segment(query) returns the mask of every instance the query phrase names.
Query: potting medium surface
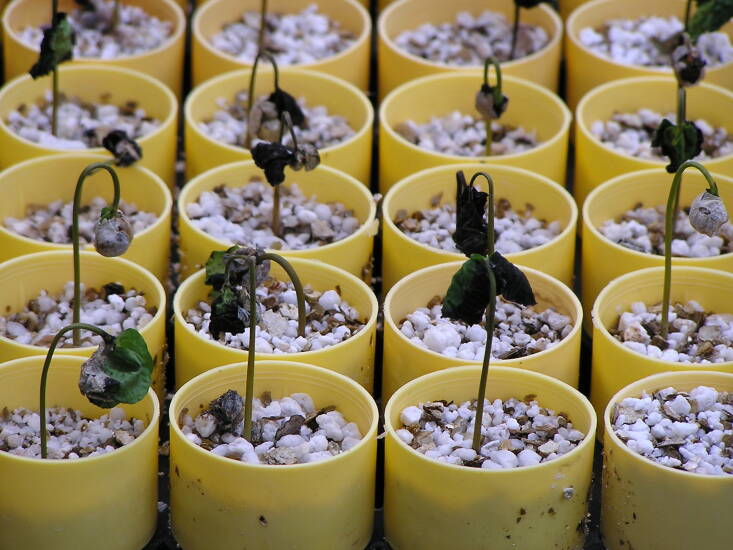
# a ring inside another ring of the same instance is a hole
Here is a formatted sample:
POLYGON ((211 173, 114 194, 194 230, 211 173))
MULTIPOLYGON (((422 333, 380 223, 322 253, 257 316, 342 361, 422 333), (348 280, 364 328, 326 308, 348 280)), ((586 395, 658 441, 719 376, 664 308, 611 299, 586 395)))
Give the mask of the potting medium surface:
POLYGON ((308 393, 297 393, 275 400, 267 393, 253 400, 252 433, 248 440, 243 437, 243 397, 230 390, 210 404, 209 408, 194 418, 185 413, 180 420, 181 429, 188 440, 220 456, 252 464, 285 465, 319 462, 348 451, 360 442, 362 435, 357 425, 347 421, 342 414, 331 406, 317 409, 308 393))
MULTIPOLYGON (((523 210, 514 210, 510 201, 504 198, 499 198, 495 205, 494 229, 495 233, 495 250, 504 255, 524 251, 550 242, 561 232, 562 227, 559 221, 549 221, 533 216, 534 206, 530 203, 525 203, 523 210)), ((452 236, 456 229, 456 207, 454 202, 442 202, 442 193, 431 198, 431 207, 409 213, 403 209, 397 211, 393 222, 405 235, 418 242, 448 252, 459 253, 452 236)))
POLYGON ((631 310, 621 313, 616 327, 608 331, 626 347, 635 352, 665 361, 684 363, 719 363, 733 360, 733 313, 709 313, 698 303, 691 300, 684 304, 676 303, 670 306, 669 315, 669 332, 666 340, 660 336, 662 304, 649 306, 641 302, 631 303, 631 310))
POLYGON ((719 391, 712 387, 698 386, 687 392, 668 387, 651 393, 644 392, 639 398, 628 397, 615 405, 612 418, 615 434, 633 451, 663 466, 703 475, 733 475, 733 394, 719 391))
MULTIPOLYGON (((279 113, 274 103, 267 101, 267 96, 258 98, 251 117, 247 110, 248 91, 243 91, 236 93, 232 101, 221 97, 217 101, 218 108, 210 118, 198 123, 200 130, 213 140, 229 145, 244 147, 251 119, 258 129, 252 139, 252 147, 260 141, 279 141, 281 126, 279 113)), ((344 117, 337 114, 329 114, 328 109, 322 105, 309 106, 305 98, 301 97, 297 100, 306 120, 302 124, 294 125, 293 129, 299 144, 308 143, 319 149, 335 146, 351 138, 356 133, 344 117)), ((284 132, 282 143, 292 146, 292 140, 289 132, 284 132)))
MULTIPOLYGON (((113 408, 98 418, 86 418, 80 411, 67 408, 54 407, 46 409, 48 438, 47 443, 48 459, 80 459, 109 453, 132 442, 144 432, 146 426, 142 420, 133 418, 127 419, 125 412, 122 408, 113 408)), ((40 421, 40 413, 23 408, 9 410, 4 407, 0 413, 0 451, 28 458, 41 458, 40 421)))
MULTIPOLYGON (((352 46, 356 40, 353 33, 343 28, 339 22, 320 12, 315 3, 298 13, 286 13, 268 12, 266 19, 266 30, 264 48, 273 54, 279 66, 313 63, 338 54, 352 46)), ((259 11, 246 11, 238 21, 226 24, 222 30, 209 39, 213 47, 246 63, 253 63, 258 51, 258 38, 261 17, 259 11)))
MULTIPOLYGON (((415 29, 402 32, 394 38, 395 45, 410 54, 435 63, 464 66, 481 65, 487 57, 493 57, 501 62, 510 61, 513 23, 500 13, 486 10, 475 16, 465 11, 456 13, 455 22, 426 23, 415 29)), ((514 59, 520 59, 541 50, 549 43, 550 38, 545 30, 541 27, 520 22, 514 59)))
MULTIPOLYGON (((24 237, 40 241, 59 244, 71 244, 71 234, 73 201, 56 200, 46 205, 34 204, 29 204, 26 209, 26 217, 22 218, 6 217, 4 223, 7 229, 24 237)), ((80 207, 79 218, 79 235, 81 244, 93 243, 94 229, 101 215, 102 209, 108 206, 107 200, 101 197, 94 197, 80 207)), ((154 224, 157 219, 157 215, 149 212, 140 211, 134 203, 130 203, 120 200, 119 209, 125 215, 135 235, 154 224)))
MULTIPOLYGON (((550 307, 538 313, 533 307, 525 307, 506 301, 500 297, 496 300, 496 323, 491 353, 493 359, 509 359, 522 357, 550 349, 556 345, 572 331, 573 327, 572 319, 550 307)), ((442 297, 436 295, 426 307, 419 308, 399 322, 399 330, 413 344, 448 357, 476 361, 483 359, 487 333, 483 319, 480 324, 469 325, 462 321, 452 320, 442 315, 442 297)))
MULTIPOLYGON (((580 30, 579 39, 582 44, 595 53, 622 64, 656 67, 666 67, 671 66, 670 56, 673 40, 684 28, 683 22, 675 16, 664 17, 654 16, 644 16, 634 19, 612 19, 595 29, 587 27, 580 30)), ((703 33, 696 42, 710 68, 733 61, 733 46, 728 35, 723 32, 703 33)))
MULTIPOLYGON (((278 354, 314 351, 336 345, 353 336, 364 327, 365 323, 361 321, 359 312, 341 297, 339 288, 322 292, 316 291, 305 285, 307 319, 304 337, 297 336, 298 318, 296 293, 292 284, 270 278, 257 288, 256 292, 258 304, 258 324, 256 334, 256 352, 278 354)), ((207 301, 201 301, 193 308, 189 309, 185 316, 187 325, 201 337, 207 340, 213 339, 209 327, 211 316, 211 304, 207 301)), ((241 333, 222 332, 216 341, 229 347, 245 350, 249 348, 249 327, 241 333)))
POLYGON ((282 232, 281 236, 275 235, 272 229, 273 188, 258 178, 252 178, 248 184, 236 187, 222 185, 201 193, 197 200, 186 205, 186 212, 193 225, 216 239, 242 245, 255 246, 267 249, 298 250, 315 248, 345 239, 359 229, 361 224, 350 209, 340 202, 318 202, 317 197, 304 195, 296 183, 286 186, 280 186, 280 216, 282 232))
MULTIPOLYGON (((53 293, 43 289, 37 297, 28 302, 22 311, 0 316, 0 335, 19 344, 47 347, 60 329, 72 323, 74 290, 73 282, 67 282, 61 292, 53 293)), ((151 322, 156 312, 155 307, 148 304, 145 295, 133 288, 127 289, 118 283, 110 282, 100 289, 88 288, 81 283, 81 301, 80 322, 95 325, 116 337, 127 328, 141 329, 151 322)), ((82 347, 99 345, 102 341, 100 336, 81 329, 80 334, 82 347)), ((72 332, 67 332, 59 341, 59 347, 73 347, 72 332)))
MULTIPOLYGON (((119 2, 119 13, 115 16, 115 0, 87 0, 92 9, 78 8, 68 13, 68 19, 75 33, 74 57, 109 59, 143 54, 161 47, 171 35, 173 31, 173 23, 147 14, 143 8, 119 2)), ((32 47, 39 48, 43 37, 44 27, 27 27, 21 30, 19 34, 21 40, 32 47)))
MULTIPOLYGON (((418 452, 437 461, 454 465, 490 469, 507 469, 530 466, 550 461, 570 452, 585 438, 585 434, 574 428, 571 420, 564 414, 543 407, 531 396, 526 396, 522 399, 511 398, 504 401, 497 399, 493 401, 485 400, 481 429, 482 438, 479 454, 472 447, 473 434, 476 426, 476 401, 467 401, 460 404, 442 401, 427 402, 404 408, 400 414, 401 428, 395 432, 400 439, 418 452)), ((575 494, 572 486, 563 490, 565 498, 572 498, 575 494)))
MULTIPOLYGON (((444 116, 436 116, 422 124, 409 120, 402 122, 395 126, 395 131, 409 142, 423 149, 442 154, 455 156, 478 157, 486 156, 486 127, 483 118, 469 114, 454 111, 444 116)), ((492 121, 492 140, 491 149, 492 155, 505 155, 516 154, 533 149, 539 144, 535 131, 503 124, 497 120, 492 121)))

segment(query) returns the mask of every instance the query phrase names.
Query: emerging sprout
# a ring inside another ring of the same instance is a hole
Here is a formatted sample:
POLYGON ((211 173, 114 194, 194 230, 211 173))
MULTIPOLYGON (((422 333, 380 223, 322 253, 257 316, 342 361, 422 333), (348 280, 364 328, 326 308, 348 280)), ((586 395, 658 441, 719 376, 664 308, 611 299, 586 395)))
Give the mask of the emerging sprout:
POLYGON ((96 251, 103 256, 108 257, 114 257, 123 255, 128 249, 133 238, 133 230, 124 214, 119 209, 115 212, 108 208, 105 208, 94 229, 94 243, 96 251))
POLYGON ((690 209, 689 218, 690 223, 695 230, 708 236, 713 236, 717 234, 720 229, 728 220, 728 214, 725 205, 720 197, 711 193, 706 190, 699 194, 693 201, 690 209))
POLYGON ((484 63, 483 83, 476 95, 475 102, 475 107, 484 119, 486 131, 486 155, 491 157, 491 149, 493 141, 493 136, 492 121, 500 118, 507 108, 509 100, 502 92, 502 75, 500 65, 495 58, 487 58, 484 63), (490 65, 494 66, 497 81, 496 86, 489 85, 488 73, 490 65))

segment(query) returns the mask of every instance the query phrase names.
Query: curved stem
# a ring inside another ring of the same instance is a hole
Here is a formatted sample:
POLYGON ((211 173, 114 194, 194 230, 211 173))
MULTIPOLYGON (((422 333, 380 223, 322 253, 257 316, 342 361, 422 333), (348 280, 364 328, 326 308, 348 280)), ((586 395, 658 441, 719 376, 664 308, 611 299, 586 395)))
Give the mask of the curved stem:
MULTIPOLYGON (((81 206, 81 202, 83 187, 86 178, 101 169, 105 170, 111 175, 114 191, 113 201, 111 207, 112 212, 116 212, 119 206, 120 194, 120 184, 116 171, 107 162, 94 163, 88 166, 83 170, 78 179, 75 190, 72 213, 72 232, 71 236, 73 249, 74 277, 74 291, 73 314, 72 321, 77 325, 80 321, 81 298, 80 283, 80 255, 79 232, 79 211, 81 206)), ((73 344, 76 348, 80 346, 80 331, 75 329, 73 335, 73 344)))
POLYGON ((297 151, 298 147, 298 143, 290 113, 284 110, 281 114, 280 120, 281 122, 279 134, 279 143, 281 143, 284 136, 284 131, 287 126, 291 139, 292 143, 292 148, 297 151))
POLYGON ((489 276, 489 280, 490 300, 486 310, 485 327, 487 332, 485 350, 482 367, 477 403, 472 444, 474 451, 478 454, 480 453, 482 432, 482 422, 486 389, 490 362, 495 320, 496 300, 496 284, 495 277, 491 268, 487 265, 489 276))
POLYGON ((41 454, 42 459, 47 458, 46 397, 47 377, 53 355, 58 344, 62 336, 69 331, 88 330, 102 337, 104 342, 103 345, 108 345, 114 341, 114 337, 109 334, 105 331, 93 325, 81 323, 73 323, 62 328, 54 337, 50 345, 46 356, 41 375, 39 402, 40 424, 41 454))
POLYGON ((268 0, 261 0, 260 11, 260 27, 258 33, 258 51, 261 52, 264 50, 264 41, 265 37, 266 21, 267 8, 268 0))
MULTIPOLYGON (((254 103, 254 97, 257 71, 260 59, 265 58, 270 62, 273 68, 274 76, 274 84, 275 90, 279 89, 279 70, 276 62, 273 56, 266 52, 260 49, 253 63, 250 76, 247 103, 247 117, 251 113, 254 103)), ((251 129, 248 125, 245 137, 245 148, 250 150, 252 137, 251 129)))
MULTIPOLYGON (((489 69, 492 64, 494 66, 497 83, 493 90, 493 100, 495 105, 500 104, 503 96, 502 89, 502 74, 500 64, 496 58, 490 57, 484 61, 483 83, 485 87, 490 87, 489 80, 489 69)), ((485 142, 485 148, 486 156, 492 156, 493 133, 492 122, 489 117, 484 116, 486 137, 485 142)))
POLYGON ((695 161, 688 160, 680 166, 675 174, 668 198, 665 217, 665 244, 664 281, 660 331, 660 337, 667 339, 669 324, 669 314, 671 287, 672 264, 671 245, 673 241, 675 205, 678 204, 681 185, 683 175, 687 168, 695 168, 703 174, 709 186, 708 192, 716 196, 719 195, 718 188, 710 173, 703 165, 695 161))
POLYGON ((488 188, 487 213, 487 232, 488 244, 487 248, 489 257, 495 252, 495 247, 494 216, 495 218, 494 205, 495 196, 494 193, 494 182, 492 177, 486 172, 477 172, 471 177, 470 184, 472 187, 475 180, 479 177, 483 177, 487 180, 488 188))
POLYGON ((250 303, 250 326, 246 381, 244 429, 243 436, 249 442, 252 437, 252 416, 254 384, 256 338, 257 316, 256 287, 257 289, 256 274, 257 261, 255 257, 249 257, 249 281, 250 303))
POLYGON ((268 260, 278 263, 288 275, 294 287, 296 293, 298 310, 298 336, 305 337, 305 325, 306 321, 305 302, 305 297, 302 284, 296 272, 290 263, 286 259, 279 255, 272 253, 265 253, 258 256, 257 263, 261 263, 268 260))
POLYGON ((519 26, 520 22, 520 9, 519 5, 515 2, 514 14, 514 18, 512 32, 512 41, 510 53, 509 58, 510 61, 514 59, 515 55, 516 47, 517 43, 519 26))

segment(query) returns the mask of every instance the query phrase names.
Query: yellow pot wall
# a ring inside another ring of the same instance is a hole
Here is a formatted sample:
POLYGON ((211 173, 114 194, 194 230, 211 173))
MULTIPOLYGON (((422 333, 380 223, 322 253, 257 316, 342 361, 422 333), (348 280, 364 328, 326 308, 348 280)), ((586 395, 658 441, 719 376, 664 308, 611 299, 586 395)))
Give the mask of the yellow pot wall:
MULTIPOLYGON (((477 66, 461 67, 431 62, 406 52, 395 44, 396 37, 404 31, 416 29, 426 23, 436 24, 455 21, 456 14, 465 11, 475 16, 488 9, 505 15, 508 21, 513 21, 514 5, 513 0, 494 0, 489 4, 476 0, 455 0, 448 2, 437 0, 402 0, 390 4, 381 14, 378 21, 379 92, 380 99, 398 86, 414 79, 435 74, 473 72, 477 70, 477 66)), ((552 90, 558 90, 559 71, 562 45, 563 24, 559 16, 549 6, 541 5, 535 9, 521 11, 521 22, 543 27, 551 41, 540 51, 515 61, 503 63, 502 68, 504 74, 529 80, 552 90)), ((468 89, 478 89, 480 83, 468 89)))
MULTIPOLYGON (((147 426, 144 432, 132 443, 109 454, 76 460, 44 460, 25 458, 0 451, 0 485, 3 489, 0 499, 0 547, 7 549, 40 550, 98 550, 103 539, 105 550, 137 550, 145 546, 155 532, 157 519, 157 473, 159 404, 154 392, 150 391, 143 400, 133 405, 119 405, 129 416, 143 420, 147 426)), ((0 364, 0 406, 12 410, 22 406, 38 412, 40 375, 45 357, 35 356, 0 364)), ((98 417, 108 412, 90 404, 77 388, 80 368, 84 358, 55 354, 48 376, 47 397, 48 406, 72 407, 91 417, 98 417)))
MULTIPOLYGON (((156 80, 142 73, 116 67, 84 64, 61 66, 59 79, 61 92, 89 102, 98 102, 103 94, 109 94, 109 102, 116 105, 122 105, 128 101, 137 101, 149 116, 160 119, 160 127, 138 140, 143 152, 143 158, 139 164, 155 172, 172 188, 175 181, 176 139, 178 108, 176 98, 169 89, 156 80)), ((5 122, 9 113, 25 103, 34 102, 44 96, 51 86, 51 77, 34 80, 27 74, 6 84, 0 91, 0 170, 25 160, 42 156, 64 154, 70 151, 44 147, 23 138, 11 131, 5 122)), ((101 148, 92 148, 85 152, 103 154, 109 159, 111 154, 101 148)))
POLYGON ((613 432, 612 416, 614 404, 627 397, 640 397, 643 391, 651 392, 672 386, 679 390, 688 391, 700 385, 712 387, 720 391, 733 391, 733 375, 713 372, 681 371, 650 376, 621 389, 612 399, 604 414, 605 427, 602 514, 602 533, 607 550, 626 550, 633 548, 657 550, 696 548, 702 541, 707 548, 726 548, 730 546, 730 534, 728 529, 722 528, 720 510, 730 510, 733 505, 733 476, 708 476, 677 470, 659 465, 633 452, 613 432))
MULTIPOLYGON (((506 166, 467 164, 443 166, 419 172, 400 181, 386 194, 382 207, 384 218, 382 257, 383 290, 387 291, 402 278, 419 269, 440 263, 454 262, 465 258, 462 254, 447 252, 418 242, 405 235, 393 222, 398 211, 404 209, 410 214, 417 210, 430 207, 431 198, 442 193, 441 204, 455 204, 455 172, 462 169, 468 178, 480 170, 490 174, 495 181, 496 200, 504 197, 510 201, 515 209, 523 208, 528 201, 535 206, 535 216, 552 221, 558 220, 563 228, 560 234, 547 244, 526 251, 506 255, 509 260, 541 271, 559 279, 567 285, 572 286, 577 218, 577 208, 571 195, 549 179, 528 171, 506 166)), ((476 180, 485 191, 487 187, 484 177, 476 180)))
POLYGON ((590 1, 591 0, 559 0, 559 6, 560 14, 563 20, 567 20, 571 13, 580 6, 590 1))
MULTIPOLYGON (((377 301, 370 287, 354 276, 342 270, 317 261, 295 258, 290 260, 304 285, 311 285, 315 290, 324 291, 340 286, 343 298, 358 311, 362 320, 366 320, 366 325, 358 333, 342 343, 321 350, 290 354, 273 354, 257 353, 257 359, 308 363, 337 372, 355 380, 371 392, 373 384, 374 355, 376 338, 377 301)), ((173 298, 176 363, 176 388, 196 376, 223 364, 247 361, 247 351, 232 348, 200 336, 185 322, 185 314, 200 301, 206 300, 211 287, 204 286, 205 270, 201 270, 184 281, 173 298)), ((282 269, 273 262, 270 274, 279 280, 288 280, 282 269)))
MULTIPOLYGON (((366 9, 369 9, 371 1, 369 0, 357 0, 358 2, 359 3, 363 5, 366 9)), ((195 0, 196 7, 206 2, 208 0, 195 0)), ((381 3, 384 0, 380 0, 381 3)), ((182 1, 184 0, 179 0, 182 1)))
MULTIPOLYGON (((371 23, 368 11, 357 0, 270 0, 268 7, 270 14, 279 12, 292 13, 300 12, 311 4, 316 4, 320 12, 339 22, 342 28, 353 33, 357 40, 350 47, 338 54, 313 63, 302 64, 297 66, 326 73, 348 81, 363 90, 367 90, 369 83, 369 68, 371 23)), ((192 76, 194 85, 198 85, 206 80, 222 73, 249 66, 250 65, 214 48, 210 43, 210 38, 221 30, 224 25, 238 20, 245 11, 259 11, 260 0, 242 0, 238 2, 232 2, 228 0, 210 0, 196 10, 192 22, 192 76)))
MULTIPOLYGON (((326 166, 321 166, 309 172, 286 171, 286 185, 297 183, 301 191, 308 197, 316 195, 321 202, 341 202, 355 213, 362 225, 357 232, 338 242, 314 248, 294 251, 277 251, 289 259, 298 258, 318 260, 341 268, 359 277, 366 271, 370 275, 369 265, 372 257, 373 242, 379 226, 376 217, 376 204, 368 188, 350 176, 326 166)), ((234 187, 249 183, 251 176, 264 181, 263 171, 256 167, 253 161, 243 161, 215 168, 194 179, 185 186, 178 198, 181 262, 181 276, 185 278, 204 266, 212 251, 230 247, 234 243, 216 239, 194 226, 186 213, 187 206, 198 199, 203 191, 209 191, 223 184, 234 187)))
MULTIPOLYGON (((676 112, 676 81, 671 77, 643 77, 612 82, 599 87, 585 96, 578 106, 576 113, 575 138, 576 153, 575 158, 574 195, 581 206, 589 192, 602 183, 616 176, 643 169, 658 168, 661 172, 669 162, 644 160, 620 153, 605 145, 590 132, 594 122, 608 120, 616 112, 635 112, 641 108, 650 108, 665 114, 676 112)), ((733 131, 733 91, 718 86, 704 84, 687 89, 687 115, 689 120, 704 119, 712 125, 733 131)), ((705 160, 704 164, 710 171, 733 177, 733 153, 716 159, 705 160)))
POLYGON ((381 104, 379 114, 380 162, 380 192, 386 192, 393 184, 417 171, 442 165, 471 162, 489 162, 496 165, 506 165, 534 171, 562 184, 565 180, 569 127, 573 116, 559 97, 545 89, 528 81, 505 76, 503 80, 504 94, 510 98, 509 107, 500 121, 505 124, 524 127, 528 130, 535 130, 540 144, 532 150, 515 154, 478 157, 453 156, 432 152, 412 144, 394 131, 397 125, 408 120, 422 124, 437 116, 444 116, 456 110, 468 114, 475 114, 475 94, 482 82, 482 71, 474 70, 468 72, 435 75, 404 84, 390 93, 381 104))
MULTIPOLYGON (((254 384, 255 396, 269 390, 275 399, 297 392, 309 393, 317 408, 333 405, 349 420, 356 423, 364 437, 357 446, 337 457, 316 463, 284 466, 252 465, 214 455, 187 440, 175 421, 170 426, 171 454, 171 501, 172 527, 177 540, 185 550, 208 550, 213 548, 300 549, 324 548, 335 549, 365 548, 372 534, 376 459, 378 410, 369 393, 350 379, 330 371, 306 364, 287 361, 257 361, 254 384)), ((178 418, 183 410, 199 411, 227 390, 232 389, 245 394, 246 365, 239 363, 214 369, 191 380, 178 391, 171 404, 171 418, 178 418)))
MULTIPOLYGON (((149 14, 173 23, 172 34, 161 47, 140 55, 126 56, 115 59, 89 58, 77 58, 72 61, 72 65, 101 64, 105 66, 130 69, 144 73, 162 82, 180 97, 182 92, 183 74, 183 63, 186 23, 184 12, 178 4, 181 0, 125 0, 125 4, 140 6, 149 14)), ((25 74, 38 59, 38 50, 21 41, 20 32, 27 27, 47 25, 50 20, 50 5, 40 3, 36 0, 15 0, 5 13, 2 21, 4 46, 5 76, 6 80, 25 74)), ((59 0, 59 10, 67 13, 78 8, 74 0, 59 0)), ((114 91, 118 88, 114 87, 109 91, 114 91)))
MULTIPOLYGON (((370 183, 372 144, 372 130, 374 114, 371 104, 363 92, 347 82, 323 73, 298 69, 286 68, 280 71, 280 87, 298 98, 305 97, 310 106, 325 105, 329 113, 343 116, 355 131, 355 135, 340 144, 319 150, 322 163, 350 174, 366 185, 370 183)), ((211 79, 198 87, 189 95, 185 105, 186 174, 189 179, 209 169, 232 162, 252 159, 248 149, 219 142, 207 136, 199 127, 202 121, 211 119, 216 111, 220 109, 217 103, 222 98, 231 102, 235 94, 248 88, 250 69, 226 73, 211 79)), ((256 96, 267 94, 273 91, 272 71, 258 70, 256 96)))
MULTIPOLYGON (((391 289, 384 300, 384 346, 382 399, 386 402, 395 391, 408 382, 425 374, 467 364, 479 364, 480 362, 447 357, 414 344, 399 331, 399 322, 419 307, 424 307, 435 296, 444 296, 452 277, 463 262, 454 262, 422 269, 404 278, 391 289)), ((492 364, 515 367, 519 369, 538 372, 554 377, 573 386, 577 386, 579 374, 579 358, 582 320, 582 309, 577 298, 564 284, 538 271, 520 266, 528 278, 538 303, 535 307, 541 311, 552 305, 561 313, 569 316, 575 325, 567 337, 551 349, 525 357, 505 360, 492 360, 492 364)))
MULTIPOLYGON (((589 333, 592 327, 590 312, 596 297, 609 282, 619 276, 639 269, 664 265, 664 256, 640 253, 614 243, 605 237, 599 230, 605 221, 619 218, 623 213, 641 203, 645 206, 665 205, 673 177, 662 168, 631 173, 617 177, 594 189, 584 204, 583 212, 581 269, 582 285, 582 301, 585 314, 585 327, 589 333)), ((673 258, 673 265, 687 265, 733 272, 733 253, 705 258, 673 258)), ((681 206, 688 207, 696 196, 708 186, 704 177, 698 171, 688 170, 685 174, 681 191, 681 206)), ((715 175, 721 196, 729 208, 733 208, 733 179, 715 175)))
MULTIPOLYGON (((632 19, 644 16, 674 16, 683 21, 687 0, 645 0, 641 3, 637 0, 590 0, 574 11, 566 23, 565 51, 567 67, 566 78, 568 104, 573 109, 587 92, 602 84, 629 77, 671 75, 671 68, 653 68, 617 63, 604 56, 593 53, 581 44, 579 37, 581 30, 588 27, 595 28, 612 19, 632 19)), ((705 82, 716 84, 729 89, 733 87, 733 67, 729 64, 706 68, 705 82)), ((729 23, 721 29, 733 39, 733 24, 729 23)), ((647 96, 636 90, 639 99, 647 96)), ((611 109, 620 107, 609 103, 611 109)))
MULTIPOLYGON (((631 351, 610 335, 608 328, 616 325, 620 313, 630 310, 631 303, 640 301, 652 306, 662 301, 664 267, 653 267, 626 274, 608 284, 599 295, 593 307, 593 341, 591 391, 591 401, 597 413, 601 415, 612 397, 624 387, 647 376, 664 372, 695 371, 716 371, 733 373, 733 362, 727 362, 701 365, 697 364, 674 363, 651 358, 631 351)), ((705 310, 720 313, 733 313, 733 274, 721 271, 689 266, 675 266, 672 271, 671 302, 697 301, 705 310)))
MULTIPOLYGON (((155 307, 157 311, 150 322, 140 330, 154 359, 154 387, 160 398, 165 396, 165 370, 166 348, 165 333, 166 299, 162 285, 151 273, 127 260, 119 258, 105 258, 96 253, 81 251, 81 281, 88 287, 99 288, 108 282, 118 282, 127 288, 134 288, 145 294, 148 307, 155 307)), ((67 282, 73 281, 73 262, 71 250, 56 250, 25 255, 0 264, 0 309, 6 315, 20 311, 44 289, 52 293, 59 293, 67 282)), ((46 355, 47 347, 20 344, 0 335, 0 362, 36 355, 46 355)), ((91 346, 78 348, 63 348, 59 351, 68 355, 89 357, 97 347, 91 346)))
POLYGON ((428 401, 444 399, 461 402, 476 398, 481 370, 479 366, 462 366, 420 377, 404 386, 392 396, 385 409, 386 446, 385 451, 385 530, 387 540, 395 550, 413 549, 417 539, 422 550, 441 550, 447 548, 506 550, 551 548, 576 550, 582 547, 584 535, 577 527, 583 520, 587 510, 587 496, 591 478, 596 417, 588 400, 575 389, 547 376, 511 368, 491 367, 487 385, 487 399, 505 399, 535 394, 540 405, 567 413, 575 427, 587 436, 573 451, 553 461, 535 466, 506 470, 486 470, 444 464, 428 458, 412 449, 398 438, 395 431, 401 427, 400 412, 406 407, 428 401), (575 495, 565 499, 563 491, 571 486, 575 495))
MULTIPOLYGON (((5 197, 0 203, 0 220, 10 217, 23 218, 29 205, 47 204, 60 199, 72 202, 78 176, 88 164, 109 158, 98 155, 70 153, 62 156, 41 157, 17 164, 0 173, 0 196, 5 197)), ((167 281, 169 268, 170 231, 172 198, 169 190, 160 178, 147 169, 140 167, 115 168, 120 178, 121 200, 135 204, 138 209, 156 214, 158 218, 152 225, 136 235, 129 249, 122 257, 140 265, 150 271, 162 282, 167 281), (159 253, 151 254, 152 249, 159 253)), ((0 262, 25 254, 42 251, 71 249, 71 245, 56 244, 24 237, 10 230, 3 223, 0 227, 0 262)), ((113 193, 111 179, 107 172, 100 172, 85 179, 82 201, 82 205, 87 204, 93 198, 101 196, 111 203, 113 193)), ((94 245, 86 245, 87 250, 94 250, 94 245)))

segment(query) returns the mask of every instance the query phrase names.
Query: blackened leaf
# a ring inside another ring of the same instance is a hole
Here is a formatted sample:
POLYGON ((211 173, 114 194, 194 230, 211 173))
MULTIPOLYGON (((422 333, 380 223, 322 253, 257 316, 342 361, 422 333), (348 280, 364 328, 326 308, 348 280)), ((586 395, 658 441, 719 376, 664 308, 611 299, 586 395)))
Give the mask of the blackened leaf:
POLYGON ((239 296, 237 292, 226 284, 216 295, 211 307, 211 317, 209 325, 209 330, 213 338, 218 339, 221 334, 228 332, 232 334, 238 334, 243 332, 247 324, 243 314, 244 310, 240 304, 239 296))
POLYGON ((700 49, 693 45, 686 35, 682 35, 680 43, 673 51, 671 55, 673 69, 681 86, 686 87, 690 87, 696 85, 704 78, 706 62, 700 49))
POLYGON ((92 0, 75 0, 76 4, 80 6, 84 11, 95 11, 96 9, 94 3, 90 1, 92 0))
POLYGON ((221 431, 231 433, 235 435, 241 435, 243 427, 244 403, 244 399, 235 390, 229 390, 211 402, 208 411, 217 419, 221 431))
POLYGON ((557 0, 514 0, 516 5, 522 8, 529 9, 536 7, 542 3, 546 3, 550 4, 557 9, 557 0))
POLYGON ((472 254, 469 258, 453 276, 442 306, 442 312, 443 316, 470 324, 478 324, 482 319, 490 299, 490 283, 486 257, 479 254, 472 254))
POLYGON ((657 129, 652 142, 652 146, 661 148, 663 154, 670 159, 670 164, 666 166, 666 170, 670 173, 675 173, 682 164, 686 161, 696 157, 702 152, 703 136, 699 128, 693 123, 688 121, 684 121, 681 126, 674 124, 667 119, 664 119, 657 129))
POLYGON ((694 42, 699 36, 704 33, 717 31, 733 17, 733 0, 718 0, 704 1, 698 0, 698 8, 695 13, 691 18, 689 24, 688 31, 694 42))
POLYGON ((52 26, 44 31, 44 35, 42 41, 38 60, 31 68, 29 72, 33 79, 50 74, 61 62, 72 59, 75 37, 74 32, 69 22, 65 13, 59 11, 54 19, 52 26))
POLYGON ((289 113, 294 126, 300 126, 304 123, 305 119, 304 113, 293 96, 278 87, 268 98, 268 100, 276 106, 279 119, 283 111, 289 113))
POLYGON ((303 168, 308 171, 315 169, 320 163, 320 156, 319 152, 315 146, 309 143, 300 144, 296 150, 295 161, 290 164, 290 166, 293 170, 297 171, 303 168))
POLYGON ((105 298, 111 295, 121 295, 125 293, 125 289, 123 285, 115 282, 111 282, 104 285, 103 287, 105 298))
POLYGON ((212 251, 205 265, 205 274, 206 272, 205 284, 211 286, 216 290, 220 290, 225 281, 226 263, 225 259, 227 254, 230 254, 236 251, 239 247, 235 245, 224 251, 212 251))
POLYGON ((496 284, 496 291, 497 295, 501 295, 507 300, 525 306, 532 306, 537 303, 534 296, 533 291, 525 274, 519 269, 505 258, 499 252, 494 252, 489 259, 489 264, 495 276, 496 284))
POLYGON ((102 141, 102 146, 113 154, 116 160, 118 166, 126 167, 131 165, 140 160, 143 156, 142 149, 136 141, 128 137, 125 131, 121 130, 113 130, 106 135, 102 141))
POLYGON ((474 254, 486 255, 488 248, 487 223, 485 219, 485 213, 488 194, 466 183, 465 177, 462 171, 457 171, 456 176, 457 183, 456 200, 456 230, 452 235, 457 248, 467 256, 474 254))
POLYGON ((284 168, 290 164, 298 161, 295 152, 290 148, 280 143, 260 142, 252 150, 252 157, 258 167, 264 170, 266 179, 273 187, 282 183, 285 179, 284 168))
POLYGON ((499 119, 506 110, 509 101, 508 97, 500 93, 497 87, 484 84, 482 84, 480 89, 476 96, 475 102, 475 106, 478 112, 483 116, 491 120, 499 119))

